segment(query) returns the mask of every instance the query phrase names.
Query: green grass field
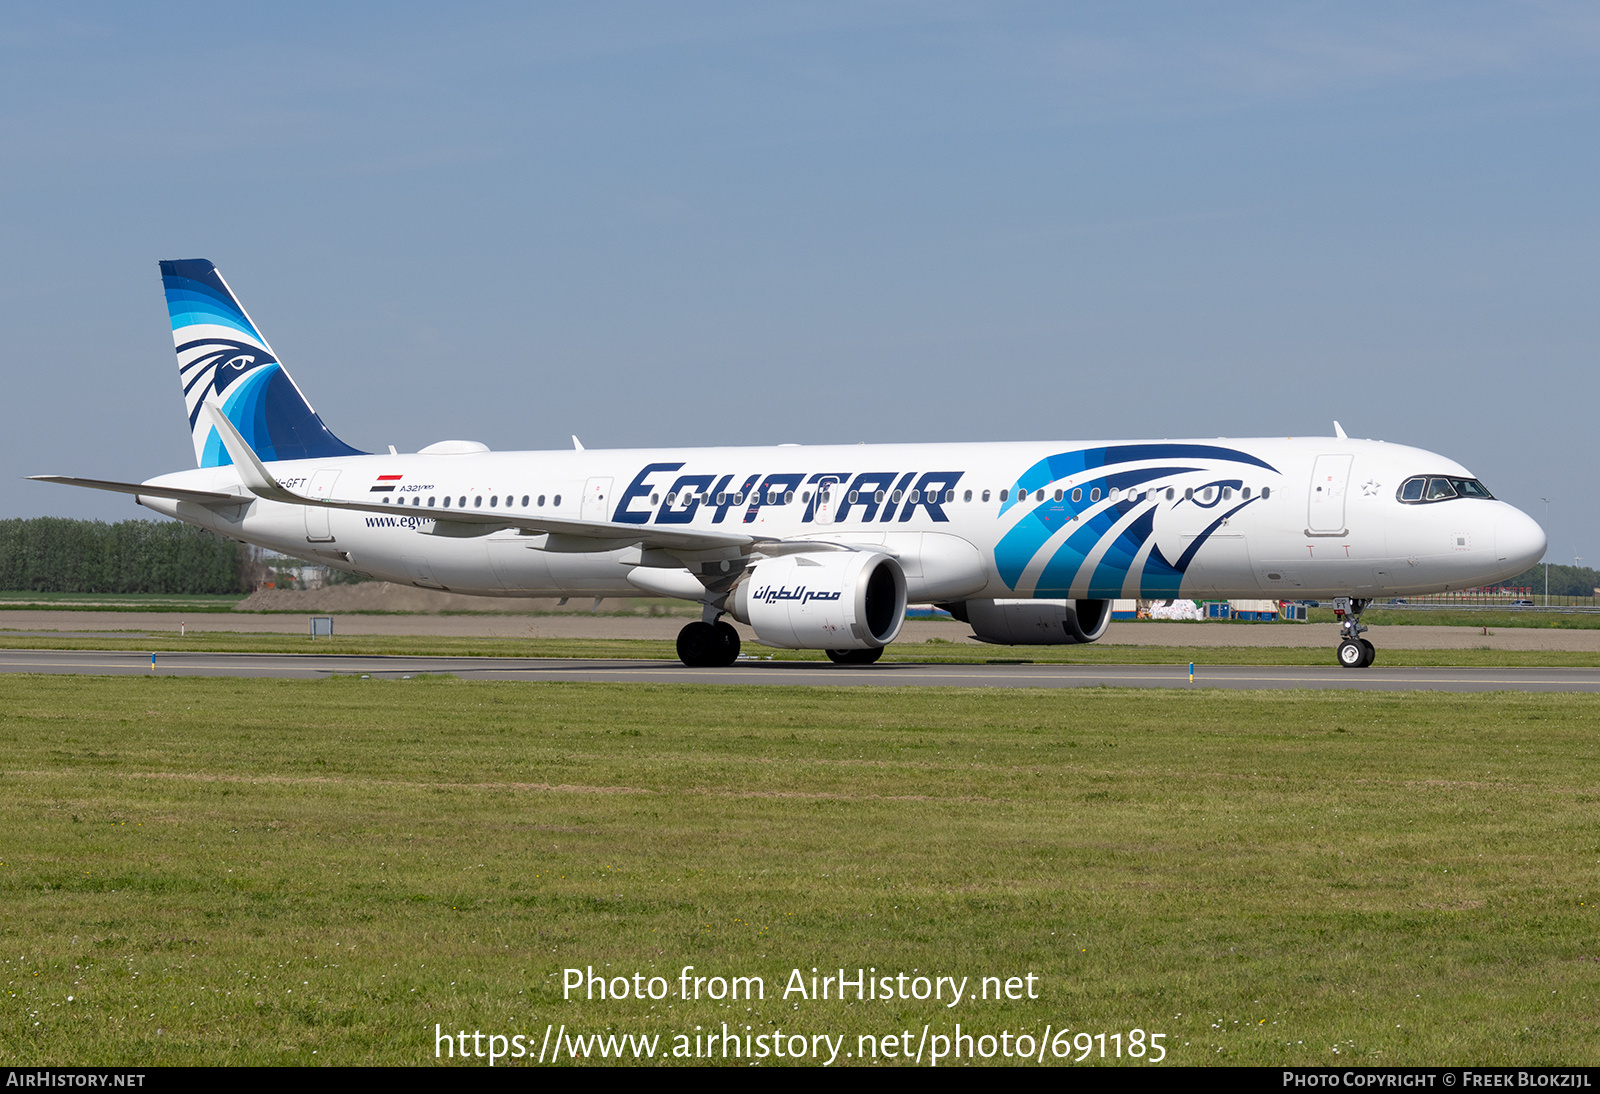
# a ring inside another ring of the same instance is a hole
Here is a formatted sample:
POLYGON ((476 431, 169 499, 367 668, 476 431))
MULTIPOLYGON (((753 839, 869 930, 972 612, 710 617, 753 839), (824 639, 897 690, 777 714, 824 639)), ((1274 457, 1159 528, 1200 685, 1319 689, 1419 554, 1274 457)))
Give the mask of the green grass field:
POLYGON ((35 610, 105 612, 229 612, 243 599, 245 594, 196 595, 52 593, 0 590, 0 612, 11 610, 35 610))
MULTIPOLYGON (((1583 630, 1600 629, 1600 613, 1565 611, 1555 608, 1548 610, 1536 608, 1515 610, 1486 608, 1440 609, 1432 610, 1425 608, 1387 609, 1376 606, 1363 613, 1362 622, 1375 627, 1402 626, 1452 626, 1499 629, 1525 628, 1583 630)), ((1310 623, 1333 623, 1337 619, 1329 607, 1310 610, 1310 623)))
POLYGON ((549 1022, 577 1034, 658 1034, 658 1057, 704 1028, 842 1037, 839 1063, 853 1063, 859 1035, 979 1033, 1163 1034, 1170 1063, 1595 1063, 1600 971, 1600 696, 1491 695, 779 688, 332 680, 322 682, 0 676, 0 980, 0 1056, 5 1064, 423 1063, 435 1060, 435 1029, 530 1036, 535 1055, 549 1022), (964 977, 1035 975, 1038 999, 960 1003, 781 998, 792 968, 964 977), (763 976, 765 1000, 563 1001, 563 968, 677 980, 684 964, 703 976, 763 976))

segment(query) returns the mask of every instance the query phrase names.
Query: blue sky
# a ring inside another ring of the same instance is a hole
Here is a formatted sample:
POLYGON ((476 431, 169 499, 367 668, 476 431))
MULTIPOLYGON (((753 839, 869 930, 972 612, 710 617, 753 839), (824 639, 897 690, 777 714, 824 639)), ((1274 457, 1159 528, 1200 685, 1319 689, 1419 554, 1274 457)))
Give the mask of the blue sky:
POLYGON ((1549 522, 1553 560, 1600 563, 1594 445, 1600 317, 1600 12, 1580 4, 852 4, 281 5, 11 5, 0 16, 0 360, 9 390, 0 453, 0 515, 143 516, 129 499, 19 481, 33 472, 140 478, 193 465, 155 263, 162 258, 214 259, 333 431, 363 449, 465 436, 499 448, 700 444, 1329 434, 1337 417, 1351 434, 1421 445, 1465 462, 1499 494, 1549 522))

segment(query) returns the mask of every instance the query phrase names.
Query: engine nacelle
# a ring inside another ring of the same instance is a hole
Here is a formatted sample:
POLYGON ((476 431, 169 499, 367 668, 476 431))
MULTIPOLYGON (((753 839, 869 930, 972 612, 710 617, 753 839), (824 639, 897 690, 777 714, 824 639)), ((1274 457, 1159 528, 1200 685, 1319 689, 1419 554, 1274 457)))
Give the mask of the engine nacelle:
POLYGON ((1093 642, 1104 636, 1112 616, 1112 600, 1053 600, 1011 599, 1007 600, 971 600, 939 605, 958 619, 971 625, 975 636, 981 641, 995 644, 1020 645, 1072 644, 1093 642))
POLYGON ((878 552, 850 551, 791 555, 760 561, 729 598, 728 609, 735 618, 751 626, 762 644, 783 648, 828 649, 865 649, 885 646, 897 637, 905 617, 908 583, 897 560, 878 552))

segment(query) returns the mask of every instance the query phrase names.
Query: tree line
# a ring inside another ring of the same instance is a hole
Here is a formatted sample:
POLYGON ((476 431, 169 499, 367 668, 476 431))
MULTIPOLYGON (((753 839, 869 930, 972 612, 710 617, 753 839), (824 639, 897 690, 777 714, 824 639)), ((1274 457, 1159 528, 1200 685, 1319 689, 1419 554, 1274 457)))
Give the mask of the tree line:
MULTIPOLYGON (((1551 563, 1549 567, 1549 592, 1551 596, 1593 597, 1600 586, 1600 572, 1592 568, 1551 563)), ((1545 565, 1537 564, 1528 570, 1516 576, 1496 583, 1501 586, 1530 588, 1535 593, 1541 595, 1545 592, 1545 565)))
POLYGON ((45 517, 0 520, 0 589, 15 591, 87 593, 228 593, 248 591, 253 564, 244 545, 190 525, 171 521, 131 520, 114 523, 45 517))

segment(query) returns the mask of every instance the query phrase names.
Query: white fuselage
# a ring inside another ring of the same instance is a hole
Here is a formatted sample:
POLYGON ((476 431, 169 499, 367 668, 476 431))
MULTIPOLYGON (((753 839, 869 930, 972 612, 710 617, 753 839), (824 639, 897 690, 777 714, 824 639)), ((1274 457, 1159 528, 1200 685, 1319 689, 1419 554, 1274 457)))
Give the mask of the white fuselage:
POLYGON ((377 455, 269 463, 274 478, 297 494, 392 506, 392 513, 311 508, 250 497, 231 465, 187 471, 150 480, 162 485, 242 493, 239 507, 218 507, 143 496, 143 505, 243 541, 391 581, 497 596, 617 596, 662 588, 640 574, 674 566, 676 559, 618 540, 581 542, 506 528, 473 535, 434 535, 434 519, 459 511, 532 515, 878 546, 901 561, 912 602, 985 598, 1378 597, 1467 588, 1519 573, 1543 555, 1546 537, 1530 518, 1505 502, 1476 497, 1407 504, 1396 495, 1403 481, 1423 474, 1471 478, 1458 463, 1422 450, 1370 440, 1286 439, 881 445, 377 455))

